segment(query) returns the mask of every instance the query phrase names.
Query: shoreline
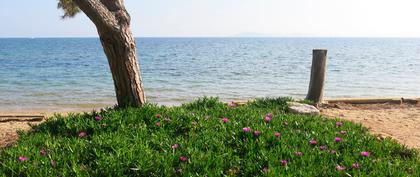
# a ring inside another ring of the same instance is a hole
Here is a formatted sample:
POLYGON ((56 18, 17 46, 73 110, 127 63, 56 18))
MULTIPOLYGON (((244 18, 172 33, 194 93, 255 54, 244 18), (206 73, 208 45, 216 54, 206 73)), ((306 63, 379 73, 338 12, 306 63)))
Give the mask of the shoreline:
MULTIPOLYGON (((9 115, 43 115, 48 117, 57 114, 80 113, 96 111, 100 111, 102 109, 113 107, 113 105, 107 104, 95 103, 90 104, 71 104, 67 105, 53 106, 40 108, 36 108, 24 109, 26 108, 10 109, 6 110, 0 109, 0 116, 9 115)), ((385 103, 400 104, 420 104, 420 97, 363 97, 359 98, 355 97, 348 98, 325 98, 322 104, 343 104, 341 103, 350 104, 381 104, 385 103)), ((254 99, 248 99, 250 100, 242 99, 238 99, 227 101, 225 98, 220 100, 227 103, 232 102, 243 104, 256 100, 254 99)), ((173 102, 170 104, 160 104, 158 105, 171 106, 178 106, 182 104, 178 102, 173 102)), ((302 99, 296 99, 297 101, 302 99)))
POLYGON ((82 106, 73 105, 65 106, 55 106, 39 108, 33 108, 27 109, 23 108, 17 109, 12 109, 6 110, 0 109, 0 116, 5 115, 42 115, 51 116, 55 114, 81 113, 86 112, 99 111, 102 109, 104 109, 112 107, 112 105, 100 104, 85 104, 82 106))

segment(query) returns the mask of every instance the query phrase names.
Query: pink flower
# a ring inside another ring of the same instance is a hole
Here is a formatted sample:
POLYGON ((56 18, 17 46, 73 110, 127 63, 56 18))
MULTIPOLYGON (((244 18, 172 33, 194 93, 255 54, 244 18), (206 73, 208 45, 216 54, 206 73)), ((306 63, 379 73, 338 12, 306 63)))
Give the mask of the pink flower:
POLYGON ((309 144, 312 145, 316 145, 317 143, 318 142, 314 139, 313 139, 309 141, 309 144))
POLYGON ((281 136, 281 134, 277 132, 274 134, 274 136, 279 137, 281 136))
POLYGON ((342 140, 343 139, 339 137, 335 137, 335 142, 341 142, 342 140))
POLYGON ((282 166, 286 166, 288 162, 286 161, 288 160, 281 160, 280 162, 282 166))
POLYGON ((326 150, 328 147, 324 145, 322 146, 320 146, 321 151, 322 150, 326 150))
POLYGON ((335 150, 330 150, 330 153, 334 154, 338 152, 335 150))
POLYGON ((228 123, 230 120, 227 118, 222 118, 222 120, 224 123, 228 123))
POLYGON ((162 118, 161 117, 161 114, 157 114, 154 116, 158 119, 162 118))
POLYGON ((81 131, 78 135, 79 138, 83 138, 87 137, 87 133, 83 131, 81 131))
POLYGON ((353 163, 352 166, 353 169, 359 169, 360 168, 360 164, 358 163, 353 163))
POLYGON ((179 148, 179 144, 174 144, 170 147, 175 150, 175 149, 179 148))
POLYGON ((42 156, 46 156, 47 155, 47 151, 45 149, 41 149, 40 152, 41 157, 42 156))
POLYGON ((342 171, 346 169, 346 167, 344 166, 337 165, 336 168, 338 171, 342 171))
POLYGON ((340 134, 344 135, 348 133, 345 131, 340 131, 339 134, 340 134))
POLYGON ((339 127, 340 127, 344 124, 341 122, 336 122, 336 126, 339 127))
POLYGON ((161 126, 161 124, 162 123, 158 122, 157 121, 156 126, 160 127, 158 126, 161 126))
POLYGON ((364 151, 360 153, 362 155, 360 156, 369 157, 370 155, 370 153, 366 151, 364 151))
POLYGON ((261 134, 261 132, 256 130, 256 131, 253 132, 253 135, 257 137, 261 134))
POLYGON ((18 156, 18 160, 21 162, 28 161, 29 159, 29 158, 24 156, 20 156, 19 158, 18 156))
POLYGON ((270 117, 266 117, 265 116, 264 121, 268 123, 269 122, 273 119, 270 117))
POLYGON ((233 102, 229 102, 228 105, 228 107, 236 107, 238 105, 236 103, 232 101, 233 102))
POLYGON ((298 156, 303 156, 303 153, 301 152, 295 152, 295 155, 298 156))
POLYGON ((95 120, 97 121, 101 121, 103 118, 100 116, 95 116, 95 120))
POLYGON ((182 156, 178 159, 182 162, 184 162, 188 161, 188 157, 184 156, 182 156))
POLYGON ((268 113, 267 115, 266 113, 266 117, 268 117, 272 118, 273 114, 272 113, 268 113))
POLYGON ((244 133, 247 133, 251 131, 251 128, 249 127, 245 127, 242 129, 244 133))

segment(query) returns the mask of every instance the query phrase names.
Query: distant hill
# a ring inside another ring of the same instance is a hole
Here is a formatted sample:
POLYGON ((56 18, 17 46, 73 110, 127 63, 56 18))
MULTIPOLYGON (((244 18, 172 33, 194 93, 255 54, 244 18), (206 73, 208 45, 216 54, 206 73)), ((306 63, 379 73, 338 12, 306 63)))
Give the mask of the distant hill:
POLYGON ((269 35, 260 33, 250 32, 243 32, 245 33, 241 33, 230 36, 232 37, 270 37, 269 35))

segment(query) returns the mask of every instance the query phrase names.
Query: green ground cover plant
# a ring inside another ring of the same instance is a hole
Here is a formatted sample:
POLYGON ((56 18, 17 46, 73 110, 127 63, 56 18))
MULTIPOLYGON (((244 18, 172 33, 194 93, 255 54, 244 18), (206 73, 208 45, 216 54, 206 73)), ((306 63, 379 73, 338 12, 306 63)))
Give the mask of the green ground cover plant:
POLYGON ((329 119, 318 116, 295 115, 287 113, 287 102, 291 98, 274 98, 258 99, 245 105, 239 106, 234 103, 226 104, 221 102, 216 98, 202 98, 190 103, 175 107, 167 107, 148 104, 141 108, 111 109, 99 112, 62 116, 58 115, 20 135, 19 141, 9 147, 0 150, 0 176, 420 176, 420 161, 416 150, 409 149, 390 139, 380 139, 369 134, 361 125, 337 119, 329 119))

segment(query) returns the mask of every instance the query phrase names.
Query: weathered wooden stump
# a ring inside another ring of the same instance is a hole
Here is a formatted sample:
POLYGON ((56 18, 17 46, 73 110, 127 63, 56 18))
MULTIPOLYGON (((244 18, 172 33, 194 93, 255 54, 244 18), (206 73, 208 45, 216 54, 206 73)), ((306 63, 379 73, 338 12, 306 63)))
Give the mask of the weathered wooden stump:
POLYGON ((327 54, 327 50, 325 49, 314 49, 313 52, 313 57, 312 61, 311 74, 309 88, 308 93, 306 99, 312 101, 316 104, 318 104, 322 102, 323 98, 324 82, 325 82, 326 74, 327 54))

